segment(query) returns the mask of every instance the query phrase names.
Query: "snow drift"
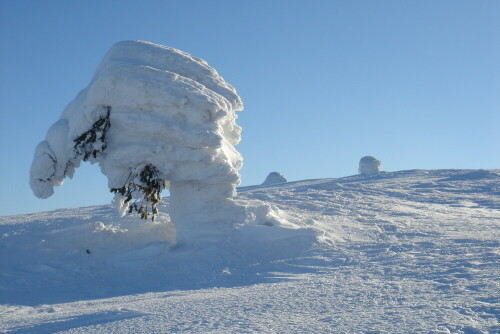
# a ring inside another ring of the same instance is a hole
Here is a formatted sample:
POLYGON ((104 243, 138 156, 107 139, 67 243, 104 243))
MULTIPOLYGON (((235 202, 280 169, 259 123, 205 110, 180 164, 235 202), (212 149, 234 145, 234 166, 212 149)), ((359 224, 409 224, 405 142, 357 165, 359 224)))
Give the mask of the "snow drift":
MULTIPOLYGON (((71 178, 82 160, 99 164, 102 172, 107 176, 109 188, 116 193, 115 204, 122 213, 135 210, 145 218, 151 205, 153 217, 157 214, 155 205, 162 199, 160 193, 163 188, 170 188, 172 205, 170 215, 174 222, 187 221, 193 222, 221 220, 245 221, 254 214, 248 211, 249 204, 232 202, 239 179, 238 171, 242 165, 242 156, 233 148, 240 140, 241 129, 236 123, 236 112, 243 109, 242 102, 234 88, 203 60, 176 49, 141 41, 125 41, 115 44, 106 54, 89 85, 66 107, 60 119, 48 131, 46 138, 36 148, 30 174, 30 184, 34 194, 40 198, 46 198, 52 195, 54 186, 61 186, 65 177, 71 178)), ((254 202, 255 210, 270 212, 270 206, 259 210, 254 202)), ((263 219, 272 218, 267 213, 263 219)))

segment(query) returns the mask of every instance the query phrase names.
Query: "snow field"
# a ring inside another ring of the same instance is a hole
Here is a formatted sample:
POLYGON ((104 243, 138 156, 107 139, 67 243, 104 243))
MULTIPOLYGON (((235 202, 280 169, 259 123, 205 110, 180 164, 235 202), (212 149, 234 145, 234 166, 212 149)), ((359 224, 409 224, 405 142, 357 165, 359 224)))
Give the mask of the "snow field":
POLYGON ((174 245, 171 240, 173 231, 168 222, 169 202, 164 200, 159 223, 147 223, 134 217, 119 217, 111 206, 93 207, 16 216, 1 217, 0 330, 9 333, 176 333, 256 333, 261 332, 306 333, 499 333, 499 271, 500 171, 436 170, 432 171, 380 172, 373 176, 358 175, 337 179, 299 181, 276 185, 239 188, 237 201, 263 200, 275 206, 290 225, 284 226, 247 223, 205 236, 193 232, 192 242, 174 245))

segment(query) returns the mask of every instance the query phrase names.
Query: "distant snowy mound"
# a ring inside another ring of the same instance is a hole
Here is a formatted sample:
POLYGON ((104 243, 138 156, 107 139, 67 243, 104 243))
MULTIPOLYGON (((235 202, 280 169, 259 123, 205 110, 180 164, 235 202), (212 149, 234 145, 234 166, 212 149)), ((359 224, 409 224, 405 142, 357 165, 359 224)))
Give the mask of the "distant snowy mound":
POLYGON ((371 156, 365 156, 360 159, 358 173, 366 175, 375 174, 379 172, 380 172, 381 161, 380 161, 375 158, 371 156))
POLYGON ((281 173, 277 172, 271 172, 266 178, 262 185, 268 185, 275 184, 284 183, 288 182, 286 178, 281 173))

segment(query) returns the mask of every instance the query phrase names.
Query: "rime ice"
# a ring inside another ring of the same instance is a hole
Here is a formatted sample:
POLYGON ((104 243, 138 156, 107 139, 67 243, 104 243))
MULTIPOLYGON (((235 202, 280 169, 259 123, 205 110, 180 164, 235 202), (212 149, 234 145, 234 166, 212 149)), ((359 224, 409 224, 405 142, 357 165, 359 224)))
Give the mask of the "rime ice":
POLYGON ((365 175, 374 174, 378 173, 380 171, 381 161, 380 161, 375 158, 371 156, 365 156, 360 159, 358 172, 365 175))
POLYGON ((281 173, 277 172, 271 172, 266 178, 264 182, 263 181, 263 185, 267 185, 274 184, 284 183, 288 182, 286 178, 281 173))
MULTIPOLYGON (((205 61, 176 49, 141 41, 126 41, 115 44, 106 54, 89 85, 66 107, 60 119, 50 128, 44 141, 39 144, 35 152, 30 174, 30 184, 36 197, 47 198, 53 194, 53 187, 61 185, 65 177, 71 177, 82 160, 99 163, 102 172, 107 176, 109 188, 119 189, 129 182, 140 185, 142 180, 130 180, 131 176, 140 174, 142 166, 155 166, 158 175, 171 189, 172 202, 176 203, 176 198, 193 197, 192 204, 201 208, 203 204, 226 203, 234 196, 235 186, 240 183, 238 171, 242 165, 242 156, 233 148, 240 140, 241 129, 236 123, 236 112, 243 109, 242 103, 234 88, 228 84, 205 61)), ((188 208, 173 205, 172 216, 182 216, 188 208)))

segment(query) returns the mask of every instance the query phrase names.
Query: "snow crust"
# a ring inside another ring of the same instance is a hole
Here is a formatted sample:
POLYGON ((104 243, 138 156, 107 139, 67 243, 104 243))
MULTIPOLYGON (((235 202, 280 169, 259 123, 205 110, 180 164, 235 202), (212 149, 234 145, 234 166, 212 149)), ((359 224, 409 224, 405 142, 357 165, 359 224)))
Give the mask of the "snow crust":
POLYGON ((271 172, 266 178, 264 182, 263 181, 263 185, 268 185, 273 184, 284 183, 288 182, 286 178, 281 173, 277 172, 271 172))
POLYGON ((369 178, 357 175, 342 178, 300 181, 277 185, 239 188, 235 201, 248 206, 246 219, 261 219, 259 224, 242 224, 230 227, 221 222, 216 230, 201 226, 206 234, 189 229, 191 243, 176 243, 172 237, 175 230, 166 215, 171 212, 171 198, 162 201, 158 223, 147 222, 134 216, 119 217, 112 205, 4 217, 0 217, 0 332, 15 333, 236 333, 254 332, 307 333, 498 333, 500 329, 498 314, 500 227, 500 170, 414 170, 378 173, 369 178), (262 218, 272 218, 285 219, 286 229, 262 218), (254 201, 267 201, 273 208, 269 212, 254 201))
POLYGON ((367 175, 374 174, 380 172, 381 161, 380 161, 375 158, 371 156, 365 156, 360 159, 358 173, 367 175))

